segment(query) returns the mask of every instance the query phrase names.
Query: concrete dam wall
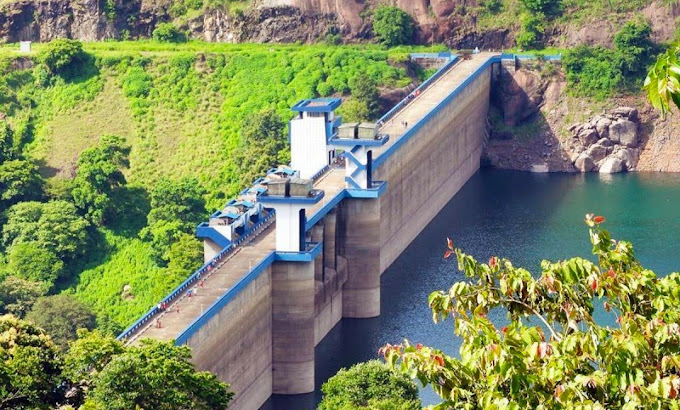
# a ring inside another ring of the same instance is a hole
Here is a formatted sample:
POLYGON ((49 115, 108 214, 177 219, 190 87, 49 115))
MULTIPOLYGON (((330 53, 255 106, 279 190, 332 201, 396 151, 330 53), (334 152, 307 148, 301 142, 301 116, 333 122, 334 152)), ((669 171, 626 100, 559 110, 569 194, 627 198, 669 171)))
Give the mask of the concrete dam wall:
POLYGON ((220 379, 229 383, 236 394, 231 409, 257 409, 273 394, 300 394, 314 391, 314 348, 342 318, 366 318, 380 315, 380 276, 463 185, 478 168, 485 138, 492 72, 501 59, 496 55, 481 53, 466 59, 450 58, 444 68, 378 123, 380 130, 375 140, 356 142, 357 146, 346 148, 346 167, 333 166, 336 152, 328 148, 335 140, 341 120, 331 112, 340 104, 336 99, 307 100, 294 106, 300 113, 295 121, 326 122, 317 129, 328 134, 327 145, 319 145, 319 154, 328 157, 329 166, 318 172, 308 170, 313 186, 309 196, 290 196, 272 197, 262 196, 262 203, 269 202, 276 212, 265 211, 266 217, 257 224, 251 239, 240 238, 237 246, 226 248, 218 243, 222 239, 214 232, 232 229, 223 224, 213 227, 202 223, 210 267, 199 272, 202 289, 190 299, 182 295, 190 284, 190 279, 168 298, 168 304, 182 306, 182 315, 153 310, 127 330, 122 337, 129 343, 135 343, 142 337, 160 338, 191 346, 197 368, 215 373, 220 379), (163 320, 163 326, 150 326, 151 317, 163 320))

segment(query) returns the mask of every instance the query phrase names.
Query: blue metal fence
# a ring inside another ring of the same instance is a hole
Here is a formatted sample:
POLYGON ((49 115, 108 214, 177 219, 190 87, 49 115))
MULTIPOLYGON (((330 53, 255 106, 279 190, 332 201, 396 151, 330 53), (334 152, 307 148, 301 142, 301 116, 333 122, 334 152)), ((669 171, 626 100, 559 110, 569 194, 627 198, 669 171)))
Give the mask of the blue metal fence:
POLYGON ((458 55, 450 55, 449 61, 432 76, 429 78, 396 105, 376 122, 381 125, 387 122, 393 117, 412 100, 415 96, 419 94, 430 86, 436 81, 454 65, 458 59, 458 55))
MULTIPOLYGON (((275 215, 272 209, 266 217, 256 223, 250 231, 245 235, 241 237, 225 248, 213 258, 198 269, 183 282, 178 286, 169 294, 159 302, 159 305, 168 304, 187 290, 200 279, 202 275, 207 273, 217 266, 218 263, 227 256, 239 245, 249 237, 253 233, 270 221, 275 215)), ((138 330, 154 318, 154 316, 162 311, 156 304, 148 312, 122 332, 116 339, 123 340, 128 338, 138 330)))

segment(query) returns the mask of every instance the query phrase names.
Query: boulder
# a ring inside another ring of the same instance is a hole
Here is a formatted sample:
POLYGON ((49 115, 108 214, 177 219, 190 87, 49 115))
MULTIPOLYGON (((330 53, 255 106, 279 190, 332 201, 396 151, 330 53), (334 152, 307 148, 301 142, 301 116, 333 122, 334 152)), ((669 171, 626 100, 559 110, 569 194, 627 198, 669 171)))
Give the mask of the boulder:
POLYGON ((574 163, 574 165, 579 171, 584 172, 589 172, 596 168, 595 162, 587 154, 583 153, 579 155, 579 156, 574 163))
POLYGON ((589 129, 583 129, 578 135, 578 137, 581 143, 585 146, 589 146, 596 142, 599 138, 597 131, 594 129, 587 128, 589 129))
POLYGON ((596 145, 599 145, 605 147, 609 147, 613 146, 613 143, 607 138, 602 138, 596 142, 596 145))
POLYGON ((607 173, 609 174, 614 173, 618 173, 623 171, 623 161, 615 156, 610 156, 605 159, 599 169, 599 173, 607 173))
POLYGON ((620 159, 623 163, 625 169, 630 170, 636 166, 639 154, 637 149, 631 148, 622 148, 616 152, 615 156, 620 159))
POLYGON ((596 144, 594 145, 593 145, 585 151, 585 154, 591 158, 594 162, 597 162, 603 159, 607 156, 607 148, 603 146, 596 144))
POLYGON ((626 118, 631 121, 637 121, 638 119, 638 110, 634 108, 630 107, 619 107, 613 110, 612 109, 611 114, 618 117, 622 117, 626 118))
POLYGON ((618 142, 624 145, 631 147, 637 147, 637 124, 633 122, 628 120, 620 119, 613 123, 609 128, 609 138, 611 141, 618 142))
POLYGON ((605 118, 601 118, 597 121, 596 125, 596 129, 598 133, 601 138, 607 138, 609 135, 609 127, 612 123, 611 119, 605 118))

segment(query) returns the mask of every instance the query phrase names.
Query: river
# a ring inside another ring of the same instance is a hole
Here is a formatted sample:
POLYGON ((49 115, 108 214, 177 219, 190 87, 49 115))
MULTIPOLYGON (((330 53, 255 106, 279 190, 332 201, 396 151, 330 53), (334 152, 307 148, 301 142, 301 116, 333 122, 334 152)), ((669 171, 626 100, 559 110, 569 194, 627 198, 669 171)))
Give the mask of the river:
MULTIPOLYGON (((460 341, 453 335, 451 322, 433 324, 426 297, 434 290, 447 289, 462 277, 453 259, 443 260, 447 236, 451 238, 457 247, 483 261, 496 254, 510 259, 517 265, 538 273, 541 259, 557 260, 577 256, 588 256, 591 248, 583 218, 589 212, 607 216, 606 226, 613 238, 633 241, 636 255, 643 265, 661 275, 680 270, 680 174, 640 173, 607 175, 591 174, 542 174, 484 169, 475 174, 381 277, 381 316, 373 319, 343 319, 316 348, 316 373, 317 391, 311 394, 296 396, 274 396, 261 408, 266 410, 313 409, 321 398, 319 390, 322 383, 343 367, 376 358, 378 348, 386 343, 397 343, 404 339, 437 347, 452 355, 457 355, 460 341)), ((437 396, 427 387, 420 392, 424 405, 437 403, 437 396)))

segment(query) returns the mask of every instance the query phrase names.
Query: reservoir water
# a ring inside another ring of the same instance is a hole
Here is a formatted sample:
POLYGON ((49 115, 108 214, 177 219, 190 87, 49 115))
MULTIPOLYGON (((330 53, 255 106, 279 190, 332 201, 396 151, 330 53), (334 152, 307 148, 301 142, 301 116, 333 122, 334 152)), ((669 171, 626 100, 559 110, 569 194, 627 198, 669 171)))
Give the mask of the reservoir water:
MULTIPOLYGON (((378 348, 387 343, 397 343, 405 339, 437 347, 452 355, 457 355, 459 341, 453 334, 451 321, 434 325, 426 299, 433 290, 447 289, 462 277, 453 260, 443 260, 447 236, 459 247, 484 262, 493 254, 511 259, 515 265, 525 267, 536 274, 542 259, 557 260, 577 256, 589 256, 591 247, 583 220, 585 214, 590 212, 607 216, 606 226, 613 238, 633 241, 636 255, 643 265, 661 275, 680 270, 680 174, 644 173, 607 175, 591 174, 536 174, 512 171, 482 170, 473 176, 382 276, 381 316, 373 319, 343 319, 316 348, 316 374, 317 392, 299 396, 273 396, 262 409, 314 409, 321 398, 320 389, 322 383, 343 367, 376 358, 378 348)), ((436 403, 438 398, 428 387, 420 392, 424 405, 436 403)))

